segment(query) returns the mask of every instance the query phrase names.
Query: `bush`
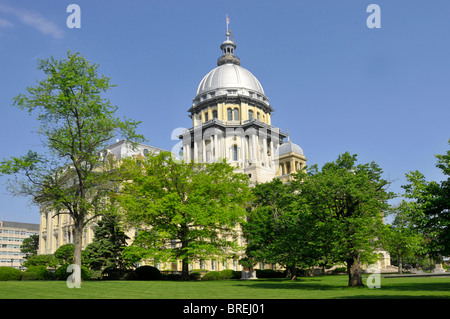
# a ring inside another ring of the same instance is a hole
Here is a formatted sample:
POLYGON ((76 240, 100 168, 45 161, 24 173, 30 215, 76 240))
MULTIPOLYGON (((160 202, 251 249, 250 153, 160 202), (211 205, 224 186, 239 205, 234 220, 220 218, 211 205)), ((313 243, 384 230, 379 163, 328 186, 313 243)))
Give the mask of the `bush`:
POLYGON ((0 266, 0 281, 15 280, 20 280, 22 275, 22 272, 19 270, 15 268, 7 267, 2 266, 1 268, 0 266))
POLYGON ((201 278, 201 273, 197 272, 191 272, 189 275, 189 280, 200 280, 201 278))
POLYGON ((217 271, 210 271, 203 276, 201 280, 222 280, 223 278, 222 273, 217 271))
POLYGON ((240 279, 241 277, 241 272, 239 271, 234 271, 230 269, 226 269, 221 271, 222 277, 224 279, 240 279))
MULTIPOLYGON (((55 271, 54 275, 55 279, 60 280, 67 280, 67 278, 74 272, 67 272, 68 264, 64 264, 55 271)), ((89 269, 88 269, 84 266, 82 266, 81 269, 81 279, 84 280, 89 280, 91 279, 91 275, 89 269)))
POLYGON ((162 277, 161 273, 157 268, 150 266, 145 265, 147 266, 143 266, 136 268, 135 272, 137 276, 137 280, 158 280, 162 279, 162 277))
POLYGON ((270 269, 263 269, 265 270, 256 269, 256 274, 257 278, 280 278, 285 277, 285 275, 282 271, 278 271, 270 269))
POLYGON ((40 265, 42 266, 32 266, 28 267, 22 275, 21 280, 47 280, 52 279, 52 275, 48 269, 44 266, 40 265))

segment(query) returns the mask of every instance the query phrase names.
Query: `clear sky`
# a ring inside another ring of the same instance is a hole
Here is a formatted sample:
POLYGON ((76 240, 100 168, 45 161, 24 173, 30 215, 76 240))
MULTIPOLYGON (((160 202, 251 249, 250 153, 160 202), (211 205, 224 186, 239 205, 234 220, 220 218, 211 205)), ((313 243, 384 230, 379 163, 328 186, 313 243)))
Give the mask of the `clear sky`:
MULTIPOLYGON (((68 1, 0 0, 0 159, 24 155, 29 149, 40 151, 40 140, 34 132, 38 124, 28 113, 12 107, 12 98, 44 76, 36 67, 38 58, 64 58, 68 50, 79 52, 90 61, 100 64, 100 71, 118 85, 108 95, 113 105, 119 106, 119 115, 142 121, 139 130, 148 140, 148 144, 169 150, 179 141, 172 139, 172 132, 178 128, 192 127, 188 112, 201 78, 216 66, 217 59, 221 54, 219 46, 225 40, 226 14, 230 17, 230 25, 237 45, 236 54, 241 58, 241 66, 251 71, 260 81, 274 110, 272 124, 290 133, 291 140, 301 146, 310 164, 321 164, 334 160, 345 151, 358 155, 359 163, 375 161, 383 168, 385 178, 393 181, 391 190, 401 192, 406 172, 419 169, 430 180, 442 180, 434 155, 446 153, 450 136, 450 0, 421 1, 379 0, 322 0, 270 1, 258 0, 200 1, 98 0, 94 1, 74 0, 68 1), (66 21, 68 16, 67 7, 72 2, 81 7, 81 28, 67 28, 66 21), (368 28, 366 7, 374 2, 381 8, 381 28, 368 28)), ((6 190, 6 177, 0 179, 0 220, 39 223, 38 207, 28 205, 27 199, 12 197, 6 190)))

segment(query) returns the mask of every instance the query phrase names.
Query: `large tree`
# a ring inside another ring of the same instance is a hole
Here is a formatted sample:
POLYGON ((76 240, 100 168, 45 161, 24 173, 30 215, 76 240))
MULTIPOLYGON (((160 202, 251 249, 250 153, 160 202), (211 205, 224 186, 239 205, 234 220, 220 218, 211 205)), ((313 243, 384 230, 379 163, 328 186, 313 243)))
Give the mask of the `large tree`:
POLYGON ((413 171, 406 174, 408 185, 401 186, 406 190, 404 196, 410 200, 406 204, 411 215, 414 219, 415 223, 423 234, 430 239, 428 247, 430 256, 431 255, 438 259, 444 256, 450 256, 450 149, 445 154, 436 155, 437 161, 436 167, 440 169, 444 177, 442 181, 427 181, 424 175, 418 171, 413 171))
POLYGON ((356 164, 357 155, 351 155, 347 152, 338 157, 337 161, 326 163, 320 172, 315 164, 306 172, 300 171, 295 176, 300 190, 297 194, 302 201, 306 200, 310 211, 327 231, 327 240, 333 243, 331 255, 332 254, 335 260, 346 262, 349 277, 348 286, 362 286, 361 262, 373 261, 375 256, 374 251, 378 248, 380 243, 377 239, 377 235, 382 228, 384 211, 388 208, 387 200, 393 196, 386 189, 389 183, 382 178, 382 170, 376 163, 356 164))
POLYGON ((236 246, 235 230, 238 223, 243 222, 251 196, 248 175, 234 172, 235 168, 224 162, 210 163, 183 163, 173 158, 171 152, 162 152, 156 155, 151 154, 141 159, 129 159, 124 161, 122 167, 124 175, 122 179, 130 181, 123 184, 118 198, 126 223, 139 229, 133 244, 125 251, 129 257, 135 254, 136 258, 151 259, 164 262, 182 260, 182 279, 188 280, 188 263, 195 259, 227 258, 235 254, 240 247, 236 246))
POLYGON ((279 178, 272 181, 256 185, 252 190, 254 197, 253 207, 246 222, 243 226, 244 233, 248 241, 246 252, 249 261, 284 265, 287 269, 291 279, 296 279, 296 268, 307 268, 319 263, 321 256, 320 242, 316 240, 319 236, 319 230, 316 226, 316 220, 308 211, 306 204, 293 200, 293 196, 297 190, 291 183, 283 183, 279 178))
MULTIPOLYGON (((38 69, 45 73, 45 78, 38 82, 36 86, 27 88, 27 94, 19 94, 14 100, 15 106, 37 116, 40 126, 38 132, 45 154, 30 151, 24 156, 3 160, 0 167, 2 174, 14 174, 16 178, 13 190, 15 194, 29 196, 34 203, 55 214, 69 214, 73 220, 74 230, 74 264, 81 267, 81 255, 83 231, 88 222, 102 213, 105 198, 116 186, 111 174, 111 164, 106 156, 103 161, 99 153, 116 137, 124 138, 134 142, 143 140, 142 136, 136 135, 135 130, 139 123, 126 119, 121 119, 115 115, 117 108, 101 95, 112 88, 109 78, 98 73, 99 64, 92 64, 78 53, 68 52, 66 59, 58 60, 53 58, 38 60, 38 69)), ((75 279, 80 281, 79 272, 75 272, 75 279)))
POLYGON ((382 238, 383 246, 389 253, 392 258, 397 258, 398 269, 398 273, 402 275, 403 269, 403 262, 405 258, 412 257, 425 251, 425 240, 422 234, 420 234, 409 211, 409 207, 405 201, 402 201, 398 206, 394 208, 394 213, 395 215, 392 224, 386 226, 382 238))

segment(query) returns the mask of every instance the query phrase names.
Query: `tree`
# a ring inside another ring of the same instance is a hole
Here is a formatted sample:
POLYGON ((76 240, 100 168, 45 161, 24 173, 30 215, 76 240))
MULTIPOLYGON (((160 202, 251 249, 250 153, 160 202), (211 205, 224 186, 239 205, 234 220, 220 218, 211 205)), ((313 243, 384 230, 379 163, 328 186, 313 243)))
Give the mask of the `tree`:
POLYGON ((377 236, 383 224, 383 213, 388 207, 387 200, 394 196, 385 189, 390 184, 381 178, 382 170, 376 163, 360 164, 356 165, 357 155, 351 155, 347 152, 338 157, 336 161, 324 164, 320 172, 315 164, 305 172, 299 171, 295 176, 297 183, 301 183, 301 191, 297 195, 308 204, 310 211, 321 224, 327 234, 327 240, 333 244, 331 253, 335 259, 346 263, 349 277, 348 286, 363 286, 361 272, 361 263, 372 261, 376 256, 375 251, 380 245, 377 236))
POLYGON ((408 185, 401 186, 406 190, 404 196, 412 201, 406 202, 409 210, 414 218, 414 221, 423 234, 430 239, 428 247, 430 254, 436 258, 444 256, 450 256, 450 159, 450 149, 444 155, 435 155, 438 160, 436 165, 442 172, 445 178, 442 182, 430 181, 426 181, 425 176, 418 171, 413 171, 406 174, 408 185))
POLYGON ((0 168, 0 174, 11 174, 17 176, 11 192, 17 195, 29 196, 34 203, 55 214, 69 214, 73 220, 74 230, 74 264, 81 266, 81 254, 83 230, 87 224, 101 214, 107 196, 116 187, 116 182, 111 174, 112 164, 106 156, 103 162, 99 154, 115 137, 121 137, 133 142, 141 141, 143 137, 135 133, 138 122, 116 117, 117 108, 101 95, 112 88, 109 78, 98 74, 98 64, 92 64, 79 54, 68 51, 66 59, 58 61, 54 58, 39 60, 38 69, 43 71, 46 77, 35 86, 27 88, 28 95, 20 94, 14 99, 14 105, 30 113, 37 113, 37 119, 40 123, 39 134, 47 154, 43 155, 31 150, 27 155, 2 161, 0 168))
POLYGON ((27 259, 31 258, 36 255, 39 247, 39 235, 37 234, 33 234, 28 237, 24 239, 20 248, 21 252, 21 253, 25 254, 24 258, 27 259))
POLYGON ((109 278, 114 278, 124 273, 126 268, 122 256, 123 249, 127 244, 127 239, 130 239, 122 230, 117 220, 117 217, 113 215, 105 215, 99 220, 94 228, 94 237, 93 242, 89 244, 83 252, 83 260, 85 265, 95 270, 101 270, 109 276, 109 278))
POLYGON ((118 198, 126 223, 140 230, 136 235, 133 245, 126 250, 127 256, 135 254, 136 258, 152 259, 156 261, 182 261, 182 280, 188 280, 188 265, 191 260, 209 257, 224 258, 232 256, 239 248, 233 239, 235 226, 243 220, 246 214, 246 207, 251 198, 251 194, 247 174, 235 173, 233 167, 224 162, 212 163, 182 163, 172 158, 171 152, 162 152, 157 155, 150 154, 142 159, 133 159, 125 160, 122 167, 124 174, 123 179, 129 181, 123 185, 118 198))
POLYGON ((438 160, 436 166, 442 171, 444 178, 441 182, 431 181, 427 181, 422 173, 416 170, 405 175, 409 184, 402 186, 405 190, 405 198, 411 200, 404 203, 408 208, 410 214, 418 228, 424 235, 430 239, 428 246, 429 254, 438 259, 444 256, 450 256, 450 159, 450 149, 444 155, 434 155, 438 160))
POLYGON ((307 206, 293 200, 293 195, 297 190, 290 183, 286 184, 277 178, 272 181, 256 185, 252 190, 255 199, 252 205, 252 209, 247 220, 243 225, 243 230, 248 242, 246 249, 246 254, 249 260, 253 260, 253 263, 262 262, 285 265, 292 280, 296 279, 296 268, 309 268, 318 263, 319 253, 318 244, 315 240, 318 234, 313 217, 308 211, 307 206))
POLYGON ((387 225, 382 237, 383 246, 389 253, 392 258, 397 258, 398 266, 398 273, 402 275, 403 267, 403 263, 404 259, 415 255, 424 251, 425 241, 423 235, 419 233, 412 221, 411 217, 408 213, 408 208, 405 202, 402 202, 396 209, 396 215, 393 221, 392 225, 387 225))

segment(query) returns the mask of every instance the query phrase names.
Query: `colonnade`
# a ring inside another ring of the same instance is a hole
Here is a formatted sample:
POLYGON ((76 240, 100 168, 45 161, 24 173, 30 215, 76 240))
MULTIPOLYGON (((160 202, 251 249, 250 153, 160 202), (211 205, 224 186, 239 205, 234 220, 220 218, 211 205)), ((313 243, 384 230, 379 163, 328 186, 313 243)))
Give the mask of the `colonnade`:
POLYGON ((206 163, 215 161, 226 158, 228 163, 235 163, 243 167, 257 163, 266 166, 273 166, 275 159, 275 150, 277 146, 278 139, 275 139, 265 132, 260 132, 256 129, 251 129, 244 132, 241 130, 233 130, 229 134, 225 134, 220 130, 214 130, 213 132, 189 139, 189 135, 183 139, 183 152, 184 160, 188 162, 193 161, 206 163))

